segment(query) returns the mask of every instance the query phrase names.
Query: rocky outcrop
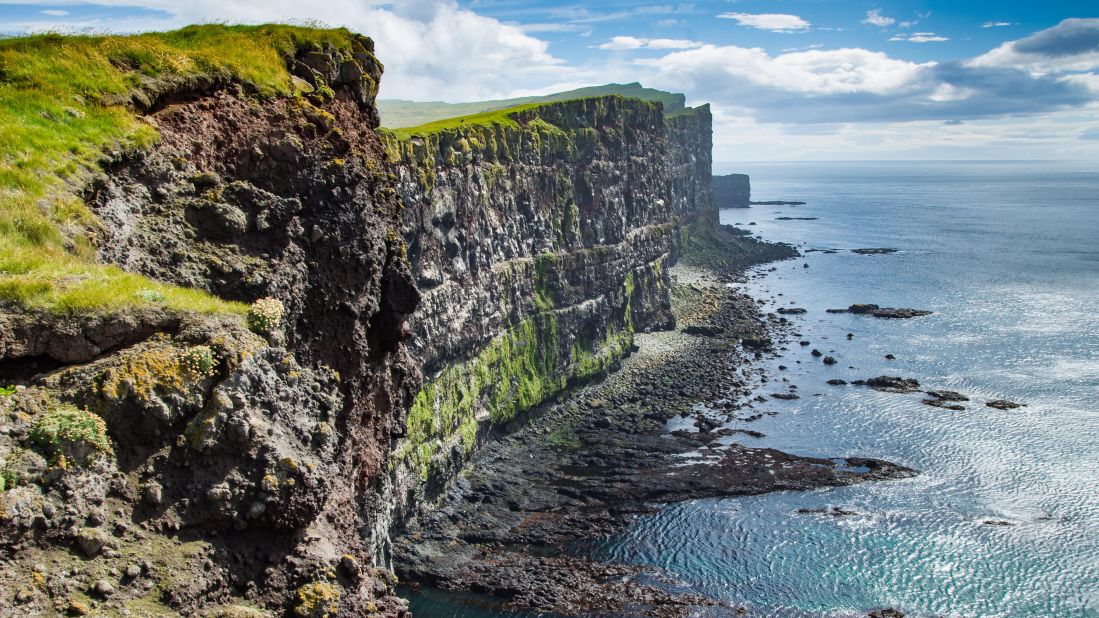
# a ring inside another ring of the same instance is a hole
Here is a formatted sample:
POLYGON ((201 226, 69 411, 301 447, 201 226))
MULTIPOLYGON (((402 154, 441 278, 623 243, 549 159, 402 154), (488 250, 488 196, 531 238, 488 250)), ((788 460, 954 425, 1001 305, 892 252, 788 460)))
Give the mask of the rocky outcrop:
POLYGON ((126 271, 241 302, 230 315, 158 308, 155 290, 139 290, 146 308, 92 315, 66 315, 0 307, 0 386, 19 384, 17 393, 2 393, 0 547, 15 558, 0 567, 0 582, 22 613, 143 610, 136 603, 189 615, 220 606, 223 615, 248 615, 258 607, 305 616, 402 614, 389 574, 389 533, 456 477, 472 451, 492 434, 512 429, 530 410, 614 367, 630 351, 634 332, 673 327, 667 267, 676 261, 688 224, 717 224, 710 191, 710 115, 707 107, 665 115, 658 104, 611 96, 530 107, 493 121, 402 138, 379 131, 374 99, 382 70, 368 39, 337 31, 331 44, 302 44, 284 53, 296 95, 277 99, 225 77, 138 79, 138 89, 105 103, 124 103, 160 133, 154 144, 114 155, 83 195, 98 220, 97 257, 126 271), (260 298, 278 299, 286 312, 277 328, 248 330, 241 314, 260 298))
POLYGON ((713 177, 713 190, 714 202, 718 208, 746 208, 750 206, 751 198, 750 177, 745 174, 729 174, 713 177))
POLYGON ((240 317, 151 310, 104 316, 54 316, 4 307, 2 343, 4 378, 29 387, 0 401, 8 428, 0 442, 6 490, 0 510, 4 549, 25 559, 1 574, 14 594, 20 581, 44 581, 22 596, 22 608, 33 613, 45 603, 109 604, 113 611, 156 588, 155 601, 182 614, 236 601, 308 615, 360 615, 372 609, 395 615, 404 608, 386 576, 369 572, 380 540, 369 532, 388 507, 370 499, 386 469, 386 455, 420 384, 420 367, 402 343, 419 298, 398 234, 400 207, 378 135, 373 101, 381 71, 369 39, 348 35, 342 45, 304 45, 287 58, 298 95, 265 100, 230 82, 187 92, 188 82, 156 81, 135 105, 160 134, 153 146, 117 155, 85 194, 100 223, 99 258, 133 272, 245 302, 272 296, 286 308, 282 324, 265 338, 248 331, 240 317), (85 570, 70 564, 67 548, 74 541, 97 557, 85 570), (110 594, 83 587, 79 571, 109 582, 110 594), (136 575, 120 579, 110 574, 124 572, 137 560, 136 575), (75 466, 70 451, 82 454, 75 466))

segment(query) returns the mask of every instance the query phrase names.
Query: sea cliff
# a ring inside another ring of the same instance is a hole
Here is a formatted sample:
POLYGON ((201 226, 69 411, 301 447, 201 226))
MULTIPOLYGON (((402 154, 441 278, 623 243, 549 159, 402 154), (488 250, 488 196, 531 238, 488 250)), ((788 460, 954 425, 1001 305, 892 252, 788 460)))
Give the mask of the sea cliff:
POLYGON ((613 96, 529 106, 396 132, 381 132, 374 100, 382 71, 370 39, 345 32, 297 28, 202 26, 160 35, 67 38, 54 35, 6 41, 0 47, 4 124, 28 132, 5 146, 39 176, 6 189, 18 200, 3 211, 0 361, 3 490, 0 514, 4 605, 24 613, 134 612, 144 615, 399 615, 405 606, 392 589, 390 534, 416 515, 457 476, 471 453, 490 436, 507 432, 539 405, 608 371, 630 352, 634 333, 673 326, 667 268, 676 261, 689 224, 717 222, 710 195, 710 115, 706 106, 665 116, 659 104, 613 96))

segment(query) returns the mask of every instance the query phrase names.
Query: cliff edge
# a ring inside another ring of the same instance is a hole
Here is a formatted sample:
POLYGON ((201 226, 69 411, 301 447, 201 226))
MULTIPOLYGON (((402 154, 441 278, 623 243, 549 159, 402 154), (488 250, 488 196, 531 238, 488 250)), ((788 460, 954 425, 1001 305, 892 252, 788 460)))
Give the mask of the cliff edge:
POLYGON ((710 114, 706 106, 666 115, 658 103, 612 96, 527 105, 390 132, 379 129, 375 98, 382 70, 370 39, 345 31, 277 26, 204 26, 131 37, 34 37, 0 41, 0 120, 5 201, 0 213, 0 525, 2 614, 270 615, 402 615, 407 605, 394 594, 389 534, 420 513, 454 480, 478 445, 515 427, 541 405, 611 369, 631 350, 633 333, 672 326, 667 268, 677 260, 688 224, 717 222, 710 191, 710 114))

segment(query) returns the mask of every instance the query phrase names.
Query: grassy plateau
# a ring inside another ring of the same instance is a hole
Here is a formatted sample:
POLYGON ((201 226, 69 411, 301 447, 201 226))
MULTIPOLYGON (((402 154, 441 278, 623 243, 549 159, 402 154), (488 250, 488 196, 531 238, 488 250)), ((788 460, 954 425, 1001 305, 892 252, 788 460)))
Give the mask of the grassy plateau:
POLYGON ((130 96, 156 80, 204 75, 239 83, 260 97, 291 96, 294 90, 285 59, 303 46, 328 44, 338 48, 351 46, 351 32, 275 25, 251 26, 202 25, 170 32, 123 36, 61 36, 56 33, 0 40, 0 303, 61 312, 87 312, 154 303, 180 310, 241 313, 245 307, 194 290, 168 285, 95 262, 98 221, 78 194, 98 168, 106 152, 146 147, 159 138, 155 129, 133 110, 130 96))

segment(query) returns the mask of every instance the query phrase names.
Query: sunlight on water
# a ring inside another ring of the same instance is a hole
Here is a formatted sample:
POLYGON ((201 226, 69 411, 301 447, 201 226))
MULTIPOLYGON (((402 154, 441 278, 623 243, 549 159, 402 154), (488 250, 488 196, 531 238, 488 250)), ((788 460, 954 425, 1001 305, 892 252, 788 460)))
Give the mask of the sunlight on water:
POLYGON ((772 375, 799 385, 802 400, 759 404, 782 413, 749 424, 767 437, 743 443, 820 456, 866 455, 892 460, 922 470, 917 479, 811 492, 683 503, 637 520, 628 532, 600 546, 601 557, 661 566, 713 596, 748 605, 754 614, 770 616, 864 616, 868 608, 894 606, 913 616, 1099 616, 1099 242, 1099 172, 1059 164, 788 164, 751 167, 754 199, 805 199, 809 204, 795 208, 762 207, 723 212, 724 223, 757 221, 751 229, 765 238, 839 253, 808 253, 747 287, 754 295, 810 310, 792 320, 803 337, 841 361, 827 368, 796 344, 772 363, 772 375), (858 379, 884 374, 916 377, 924 387, 957 390, 973 398, 962 413, 922 405, 920 394, 902 395, 824 384, 829 378, 858 379), (934 316, 892 322, 823 311, 857 302, 931 309, 934 316), (900 253, 863 257, 845 250, 860 247, 893 247, 900 253), (1028 404, 1015 410, 999 411, 982 405, 994 397, 1028 404), (794 214, 818 221, 776 221, 775 216, 794 214), (797 511, 839 507, 844 515, 797 511))

